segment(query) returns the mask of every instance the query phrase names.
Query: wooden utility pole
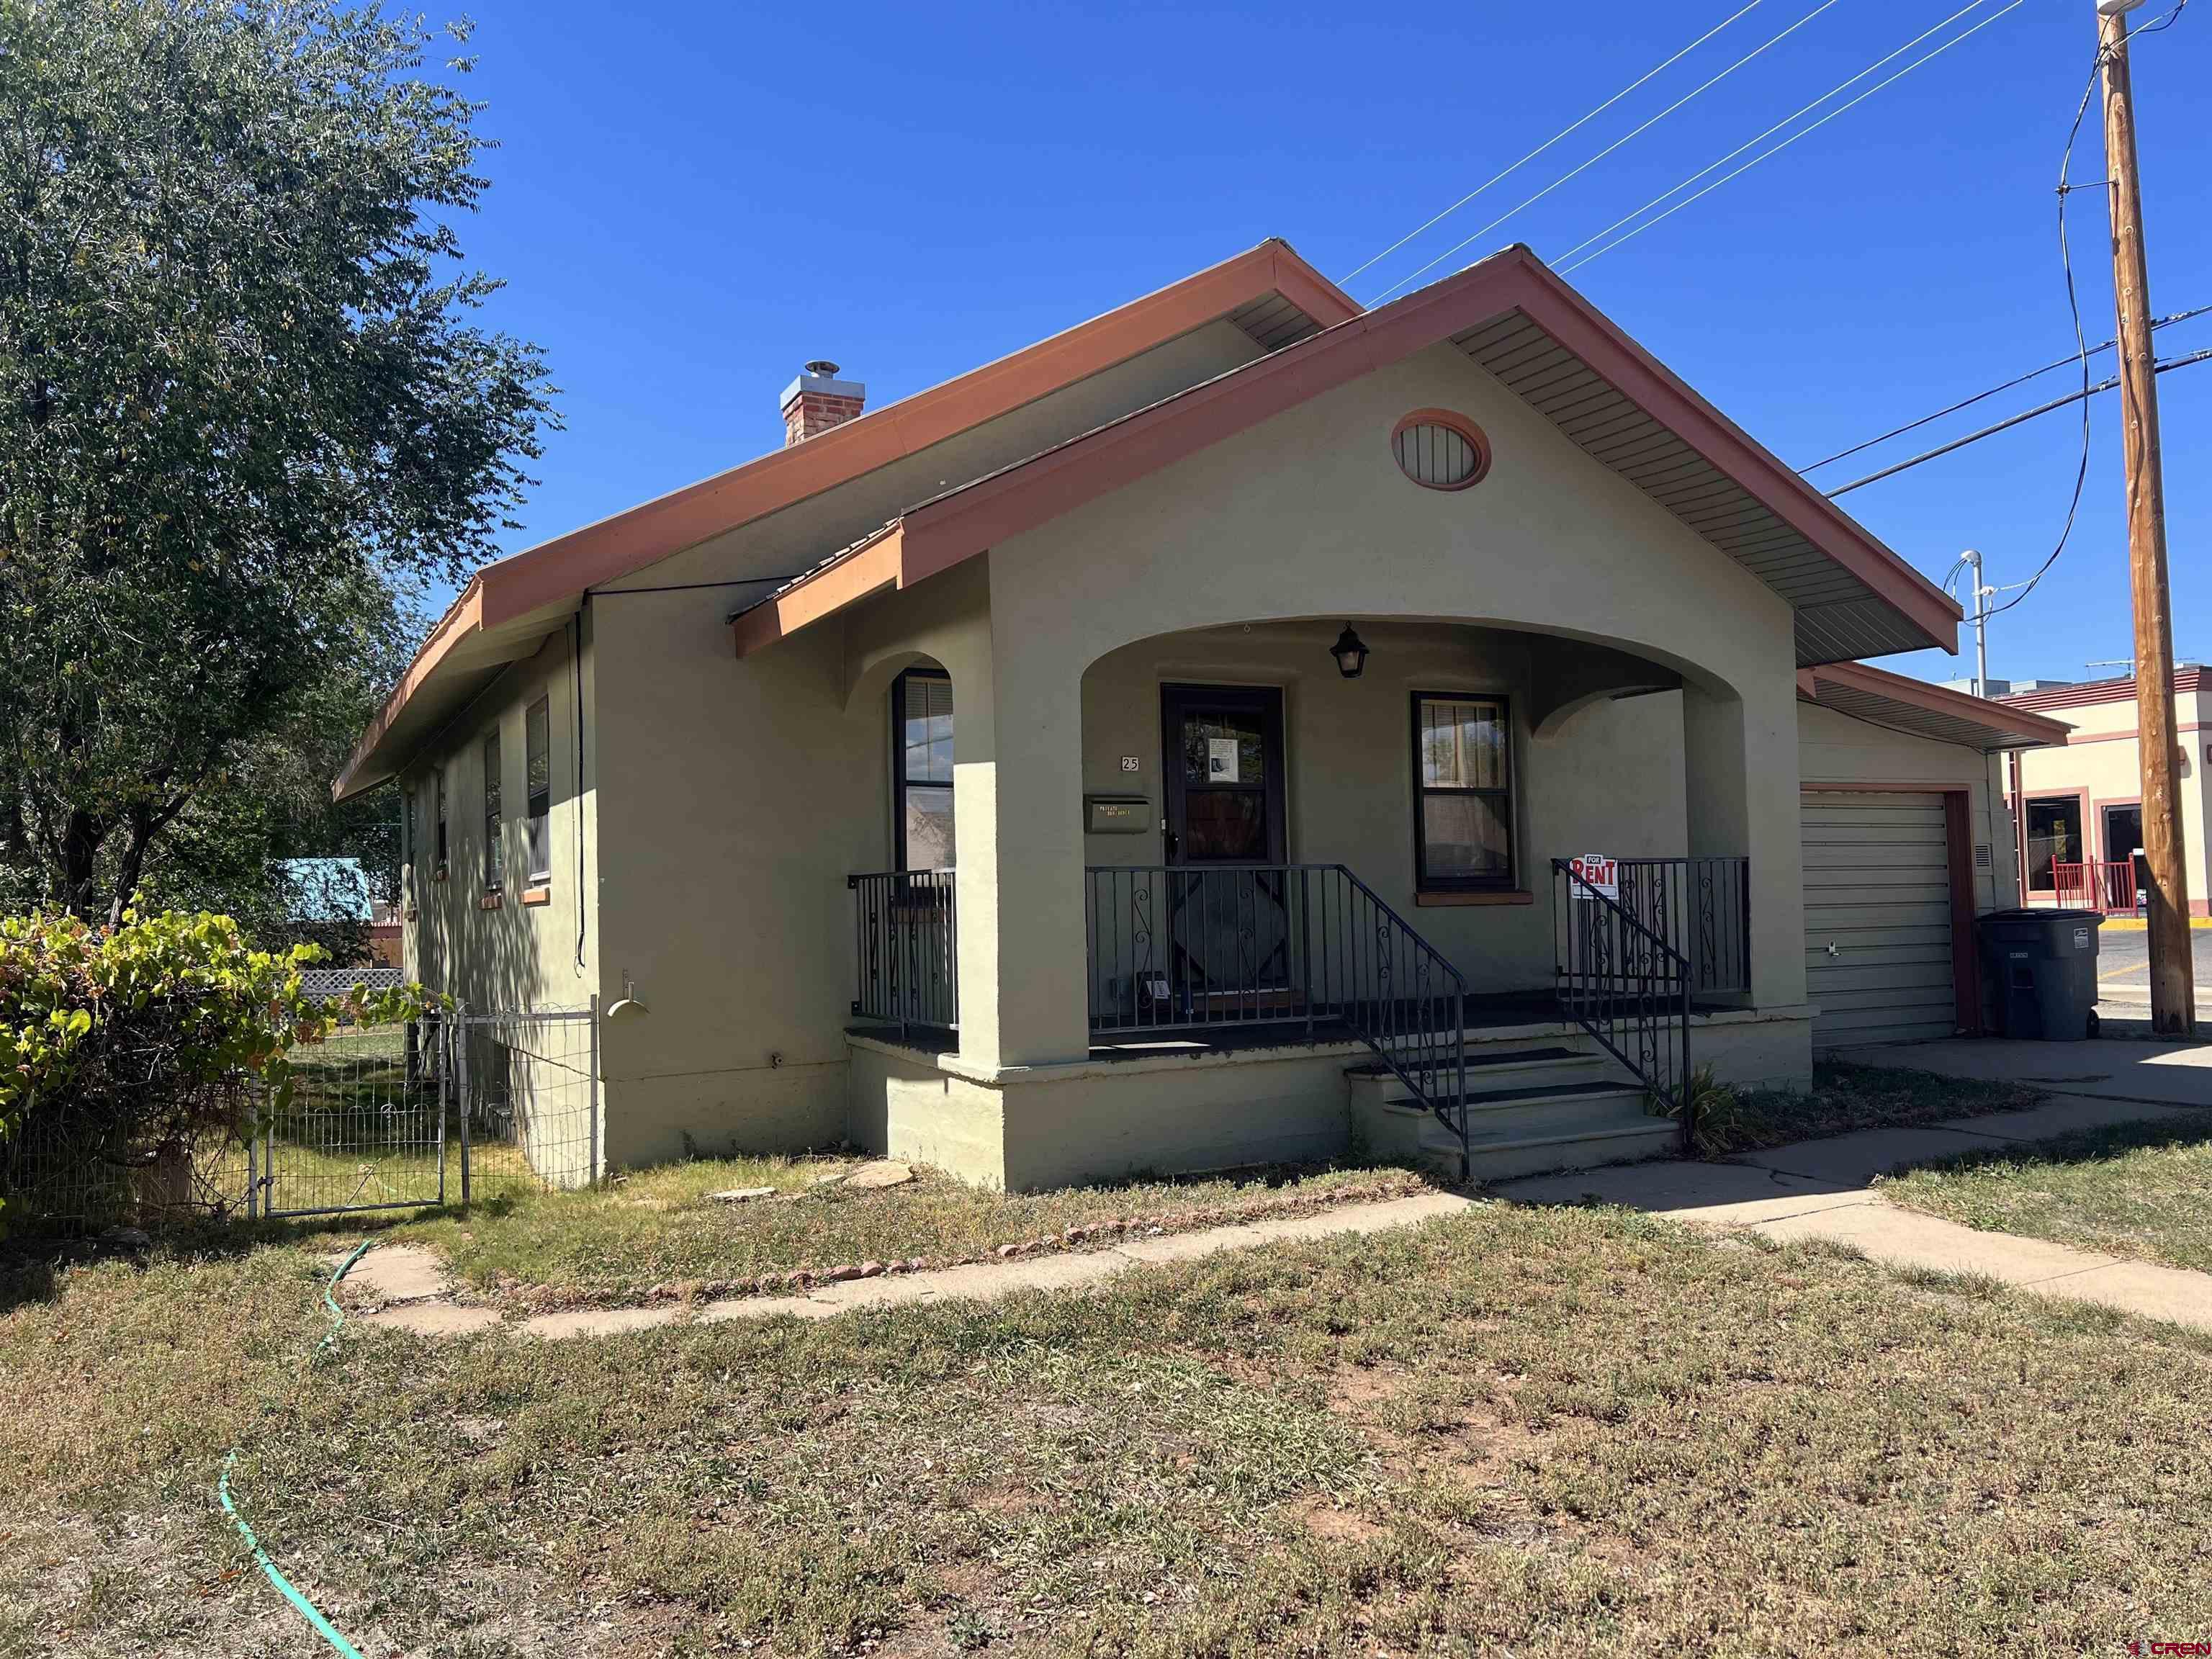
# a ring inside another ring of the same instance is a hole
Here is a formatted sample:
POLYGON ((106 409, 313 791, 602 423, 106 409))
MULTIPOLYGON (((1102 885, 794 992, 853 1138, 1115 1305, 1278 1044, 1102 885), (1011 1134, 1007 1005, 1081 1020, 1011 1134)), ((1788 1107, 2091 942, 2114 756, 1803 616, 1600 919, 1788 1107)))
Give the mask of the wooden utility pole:
POLYGON ((2193 1026, 2193 974, 2187 880, 2176 771, 2179 756, 2157 395, 2125 16, 2142 0, 2097 0, 2111 221, 2134 628, 2143 846, 2148 872, 2148 951, 2153 1027, 2160 1035, 2186 1035, 2193 1026))

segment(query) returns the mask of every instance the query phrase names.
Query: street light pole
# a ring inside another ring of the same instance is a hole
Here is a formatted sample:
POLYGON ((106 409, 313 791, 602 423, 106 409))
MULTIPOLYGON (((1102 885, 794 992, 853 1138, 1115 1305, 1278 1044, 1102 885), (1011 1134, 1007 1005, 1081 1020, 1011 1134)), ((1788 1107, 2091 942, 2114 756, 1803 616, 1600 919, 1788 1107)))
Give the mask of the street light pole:
POLYGON ((2148 872, 2148 949, 2153 1028, 2160 1035, 2186 1036, 2193 1026, 2194 994, 2188 889, 2179 793, 2172 636, 2157 398, 2126 20, 2142 0, 2097 0, 2112 251, 2134 628, 2143 846, 2148 872))

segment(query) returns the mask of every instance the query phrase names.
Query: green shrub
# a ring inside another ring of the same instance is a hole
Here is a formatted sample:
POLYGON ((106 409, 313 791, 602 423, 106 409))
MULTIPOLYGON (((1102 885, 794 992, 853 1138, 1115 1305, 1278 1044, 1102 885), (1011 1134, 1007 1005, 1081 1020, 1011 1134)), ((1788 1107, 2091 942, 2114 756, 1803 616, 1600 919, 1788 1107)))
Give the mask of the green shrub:
POLYGON ((315 1003, 303 994, 301 970, 323 957, 312 945, 276 953, 253 949, 231 918, 219 915, 128 911, 118 927, 96 927, 67 914, 0 917, 0 1206, 30 1187, 114 1197, 118 1170, 161 1170, 150 1185, 177 1193, 194 1147, 245 1136, 259 1109, 281 1109, 290 1096, 290 1049, 325 1037, 335 1027, 417 1018, 428 1004, 419 986, 315 1003))

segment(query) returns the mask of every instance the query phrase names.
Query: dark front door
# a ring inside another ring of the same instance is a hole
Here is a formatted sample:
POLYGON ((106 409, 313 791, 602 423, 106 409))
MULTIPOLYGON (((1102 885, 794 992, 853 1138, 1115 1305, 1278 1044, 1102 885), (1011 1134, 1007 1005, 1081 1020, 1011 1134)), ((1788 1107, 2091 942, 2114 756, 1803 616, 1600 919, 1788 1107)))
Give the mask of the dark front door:
POLYGON ((1168 685, 1163 690, 1164 762, 1166 861, 1170 864, 1279 864, 1285 861, 1281 692, 1273 689, 1168 685))
POLYGON ((1167 878, 1173 969, 1196 1018, 1279 1012, 1294 1001, 1288 959, 1285 881, 1279 872, 1261 867, 1285 862, 1281 692, 1273 689, 1171 685, 1163 688, 1165 862, 1182 868, 1167 878))

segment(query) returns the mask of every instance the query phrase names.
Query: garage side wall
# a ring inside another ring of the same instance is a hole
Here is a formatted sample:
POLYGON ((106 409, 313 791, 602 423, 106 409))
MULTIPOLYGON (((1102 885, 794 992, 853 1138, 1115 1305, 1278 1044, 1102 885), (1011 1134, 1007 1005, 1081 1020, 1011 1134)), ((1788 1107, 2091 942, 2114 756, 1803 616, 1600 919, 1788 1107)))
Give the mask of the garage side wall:
POLYGON ((1968 795, 1976 914, 2018 904, 2011 822, 2004 795, 2001 757, 1890 730, 1802 702, 1798 706, 1800 777, 1807 789, 1826 783, 1911 789, 1965 787, 1968 795))

